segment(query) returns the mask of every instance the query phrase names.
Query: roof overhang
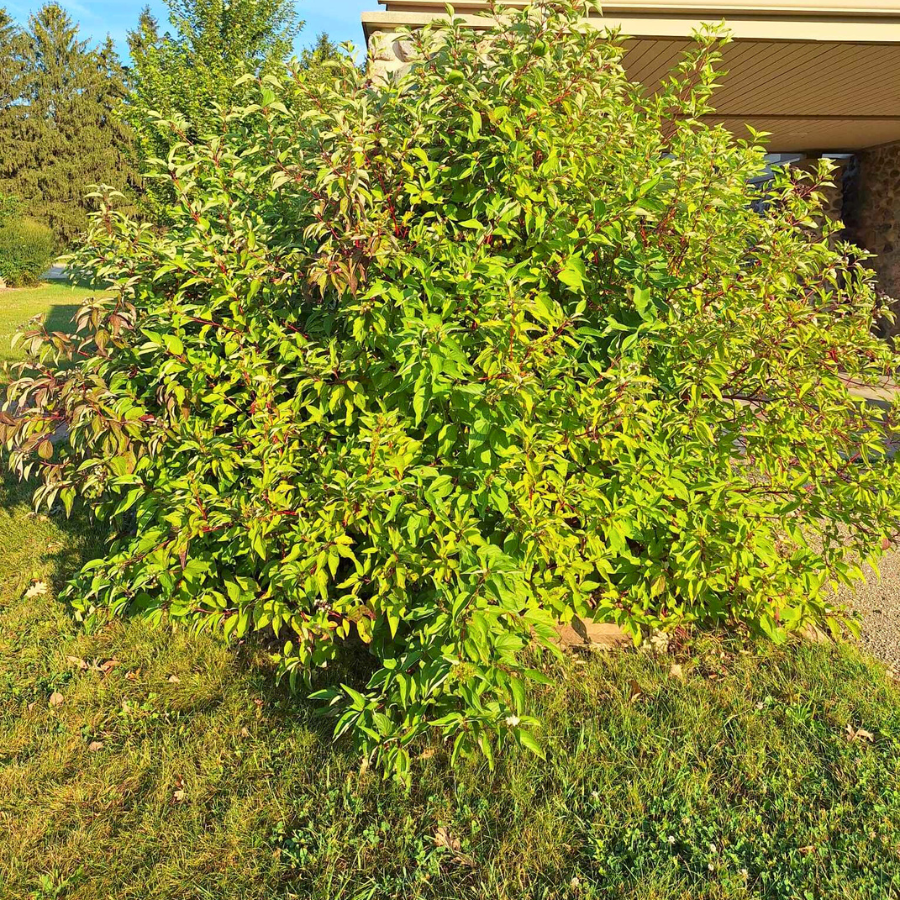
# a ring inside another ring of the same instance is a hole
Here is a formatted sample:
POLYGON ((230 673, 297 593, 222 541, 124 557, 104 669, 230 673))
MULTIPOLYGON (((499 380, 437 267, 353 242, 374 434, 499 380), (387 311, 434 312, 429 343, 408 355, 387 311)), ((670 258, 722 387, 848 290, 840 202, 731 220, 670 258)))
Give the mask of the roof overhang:
MULTIPOLYGON (((900 0, 820 0, 815 6, 805 0, 721 0, 717 3, 689 0, 650 3, 639 0, 621 0, 603 6, 603 15, 585 20, 599 28, 615 28, 628 37, 625 66, 632 79, 654 86, 691 43, 691 34, 704 23, 724 21, 734 38, 724 49, 723 67, 728 73, 714 101, 721 121, 737 134, 745 134, 745 123, 772 134, 769 145, 774 152, 852 151, 900 140, 900 0)), ((381 0, 387 11, 363 13, 362 21, 367 40, 374 31, 392 31, 401 26, 415 27, 446 17, 445 0, 381 0)), ((476 30, 491 26, 484 0, 456 0, 454 12, 476 30)), ((524 6, 522 0, 512 0, 505 5, 524 6)))

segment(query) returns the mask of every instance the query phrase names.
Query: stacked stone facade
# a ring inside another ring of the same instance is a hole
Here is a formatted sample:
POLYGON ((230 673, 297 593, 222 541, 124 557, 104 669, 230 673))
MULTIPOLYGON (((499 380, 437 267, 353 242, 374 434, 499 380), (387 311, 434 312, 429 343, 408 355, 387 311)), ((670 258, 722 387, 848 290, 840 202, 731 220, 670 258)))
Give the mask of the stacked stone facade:
POLYGON ((392 74, 401 72, 411 59, 412 47, 408 39, 398 32, 384 31, 375 31, 370 37, 368 43, 368 74, 375 83, 384 83, 392 74))
MULTIPOLYGON (((877 274, 880 290, 895 300, 894 307, 900 313, 900 142, 860 151, 857 155, 858 163, 853 185, 845 203, 844 216, 850 237, 856 243, 877 256, 869 262, 877 274)), ((900 330, 900 321, 893 326, 894 334, 900 330)))
POLYGON ((825 203, 824 211, 826 216, 833 220, 842 219, 848 174, 848 160, 835 160, 836 168, 832 176, 834 183, 833 187, 825 188, 823 192, 825 203))

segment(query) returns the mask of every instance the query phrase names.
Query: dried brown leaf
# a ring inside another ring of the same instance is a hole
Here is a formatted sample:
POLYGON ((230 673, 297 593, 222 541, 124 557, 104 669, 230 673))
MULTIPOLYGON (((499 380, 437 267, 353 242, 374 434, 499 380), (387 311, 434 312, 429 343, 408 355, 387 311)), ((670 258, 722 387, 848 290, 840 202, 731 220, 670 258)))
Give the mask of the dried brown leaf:
POLYGON ((866 729, 860 728, 856 728, 849 723, 846 725, 846 735, 848 740, 853 741, 863 741, 874 742, 874 734, 866 729))
POLYGON ((434 839, 436 846, 441 847, 448 850, 454 861, 460 865, 471 867, 475 867, 475 861, 470 855, 462 852, 460 840, 454 835, 450 829, 444 826, 440 826, 435 830, 434 839))
POLYGON ((434 839, 436 846, 445 848, 454 853, 460 852, 461 848, 461 844, 457 837, 446 826, 440 826, 435 830, 434 839))

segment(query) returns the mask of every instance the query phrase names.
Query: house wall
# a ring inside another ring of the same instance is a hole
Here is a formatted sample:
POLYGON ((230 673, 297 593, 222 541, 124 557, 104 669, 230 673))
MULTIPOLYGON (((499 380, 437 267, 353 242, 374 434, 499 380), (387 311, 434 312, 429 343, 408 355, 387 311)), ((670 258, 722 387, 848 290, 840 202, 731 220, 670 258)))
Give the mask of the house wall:
MULTIPOLYGON (((852 191, 849 192, 844 211, 844 217, 849 235, 853 241, 876 255, 870 264, 877 274, 880 289, 896 300, 893 307, 900 314, 900 142, 860 151, 857 155, 858 162, 852 191)), ((893 334, 900 333, 900 321, 891 328, 893 334)))
POLYGON ((403 39, 399 33, 387 30, 373 32, 368 41, 368 73, 375 83, 383 83, 391 74, 401 71, 410 59, 409 53, 410 49, 409 42, 403 39))
POLYGON ((846 179, 848 168, 848 162, 842 159, 835 161, 837 167, 833 175, 834 186, 823 189, 823 193, 826 205, 824 211, 827 216, 834 220, 842 218, 845 199, 846 179))

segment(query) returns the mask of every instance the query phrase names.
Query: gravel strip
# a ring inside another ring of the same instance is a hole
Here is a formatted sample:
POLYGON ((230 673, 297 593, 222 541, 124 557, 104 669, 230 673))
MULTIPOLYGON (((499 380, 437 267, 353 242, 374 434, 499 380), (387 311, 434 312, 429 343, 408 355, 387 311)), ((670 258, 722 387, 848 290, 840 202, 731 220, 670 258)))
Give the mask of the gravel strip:
POLYGON ((867 580, 852 589, 844 588, 839 593, 839 598, 860 613, 862 626, 861 643, 871 654, 885 661, 896 670, 900 671, 900 552, 892 549, 879 562, 880 578, 870 567, 866 567, 867 580))

